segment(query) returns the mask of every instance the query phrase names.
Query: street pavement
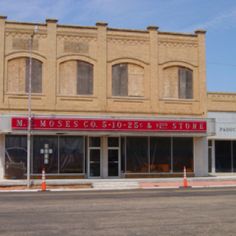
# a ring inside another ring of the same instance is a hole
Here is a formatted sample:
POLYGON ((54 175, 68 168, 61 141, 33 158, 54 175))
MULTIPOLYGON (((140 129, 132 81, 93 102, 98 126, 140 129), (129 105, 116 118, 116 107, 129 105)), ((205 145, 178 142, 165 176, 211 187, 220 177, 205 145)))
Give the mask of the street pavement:
POLYGON ((53 192, 44 192, 0 193, 0 236, 54 236, 68 236, 131 236, 135 235, 146 236, 166 235, 175 236, 195 235, 206 236, 234 236, 236 232, 236 188, 213 188, 195 189, 169 189, 163 190, 159 189, 143 190, 101 191, 53 192))

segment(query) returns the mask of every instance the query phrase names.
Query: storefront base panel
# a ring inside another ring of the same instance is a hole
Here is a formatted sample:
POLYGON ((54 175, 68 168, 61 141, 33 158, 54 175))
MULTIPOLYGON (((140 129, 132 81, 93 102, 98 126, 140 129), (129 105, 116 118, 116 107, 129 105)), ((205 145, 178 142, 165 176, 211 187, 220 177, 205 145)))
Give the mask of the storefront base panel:
MULTIPOLYGON (((84 179, 87 177, 84 175, 47 175, 46 173, 46 179, 84 179)), ((30 177, 32 178, 30 179, 41 179, 41 175, 34 175, 30 177)))
MULTIPOLYGON (((156 174, 125 174, 125 178, 170 178, 183 177, 183 173, 160 173, 156 174)), ((190 177, 195 177, 194 173, 187 173, 187 176, 190 177)))

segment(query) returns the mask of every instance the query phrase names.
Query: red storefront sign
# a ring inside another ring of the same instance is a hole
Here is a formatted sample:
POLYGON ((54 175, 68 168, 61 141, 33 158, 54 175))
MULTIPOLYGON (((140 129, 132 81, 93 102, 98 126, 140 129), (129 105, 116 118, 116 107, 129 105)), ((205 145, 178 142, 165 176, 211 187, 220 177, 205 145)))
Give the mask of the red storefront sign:
MULTIPOLYGON (((207 130, 207 121, 181 120, 136 120, 114 119, 85 119, 47 118, 32 118, 32 130, 59 130, 66 131, 64 130, 79 131, 137 131, 164 132, 196 132, 205 133, 207 130)), ((20 117, 13 117, 12 120, 12 130, 26 130, 28 126, 28 119, 20 117)))

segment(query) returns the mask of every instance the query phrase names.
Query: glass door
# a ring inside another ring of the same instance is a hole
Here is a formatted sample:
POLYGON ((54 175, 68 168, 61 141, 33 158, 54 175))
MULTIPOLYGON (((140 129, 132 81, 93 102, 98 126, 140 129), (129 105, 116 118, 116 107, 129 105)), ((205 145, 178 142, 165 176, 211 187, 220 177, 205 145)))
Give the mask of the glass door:
POLYGON ((89 172, 88 173, 89 177, 93 178, 94 177, 100 177, 101 175, 101 142, 100 137, 89 137, 88 140, 88 168, 89 172))
POLYGON ((108 177, 119 177, 120 175, 120 139, 117 137, 108 137, 108 177))

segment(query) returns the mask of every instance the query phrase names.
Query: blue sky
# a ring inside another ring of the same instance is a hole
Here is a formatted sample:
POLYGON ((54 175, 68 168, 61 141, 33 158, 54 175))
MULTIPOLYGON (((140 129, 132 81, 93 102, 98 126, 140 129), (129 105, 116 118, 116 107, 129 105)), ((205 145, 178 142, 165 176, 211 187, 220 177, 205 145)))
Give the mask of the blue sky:
POLYGON ((8 20, 14 21, 35 22, 44 23, 46 18, 55 18, 59 20, 59 24, 93 26, 98 21, 103 21, 108 22, 110 27, 118 28, 143 29, 150 25, 158 25, 160 31, 183 32, 191 33, 200 28, 207 30, 206 39, 207 83, 208 91, 225 92, 236 92, 236 0, 0 0, 0 15, 8 16, 8 20))

